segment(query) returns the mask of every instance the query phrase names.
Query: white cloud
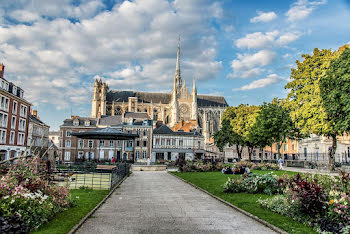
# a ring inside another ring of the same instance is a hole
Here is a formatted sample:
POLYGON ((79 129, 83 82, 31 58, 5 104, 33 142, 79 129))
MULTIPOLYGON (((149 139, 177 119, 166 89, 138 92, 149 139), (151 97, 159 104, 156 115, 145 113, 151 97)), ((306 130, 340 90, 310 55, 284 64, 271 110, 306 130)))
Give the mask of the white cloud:
POLYGON ((258 16, 255 17, 251 19, 250 20, 251 23, 264 22, 269 22, 277 18, 277 16, 275 12, 271 11, 272 12, 267 12, 257 11, 258 16))
POLYGON ((283 46, 285 46, 290 43, 298 39, 299 39, 302 34, 298 31, 294 32, 288 32, 281 34, 279 31, 275 30, 276 31, 266 32, 267 33, 257 32, 249 34, 248 34, 244 37, 240 38, 235 41, 235 45, 239 48, 257 49, 268 48, 283 46))
POLYGON ((253 49, 262 48, 269 46, 271 46, 274 42, 279 33, 276 29, 275 31, 267 32, 265 34, 261 32, 257 32, 249 34, 248 34, 244 37, 236 40, 235 43, 238 48, 242 48, 245 47, 249 49, 253 49))
POLYGON ((256 80, 247 85, 245 85, 240 88, 234 89, 233 91, 241 90, 242 91, 251 90, 259 88, 262 88, 273 84, 276 83, 281 82, 279 81, 283 80, 282 78, 275 74, 269 74, 267 78, 263 78, 263 79, 256 80))
POLYGON ((23 22, 31 22, 36 21, 41 18, 40 17, 39 15, 33 12, 28 11, 24 10, 16 10, 12 12, 11 12, 10 16, 18 21, 23 22))
POLYGON ((248 78, 259 75, 262 71, 261 67, 271 64, 275 57, 276 57, 276 53, 274 51, 268 50, 261 50, 254 54, 237 54, 238 59, 234 59, 231 64, 232 70, 233 68, 233 73, 230 74, 226 77, 231 78, 248 78))
POLYGON ((328 2, 326 0, 318 1, 299 0, 293 4, 286 14, 286 15, 288 18, 288 20, 292 22, 304 19, 310 15, 312 11, 316 8, 316 6, 324 4, 328 2))
MULTIPOLYGON (((127 1, 117 4, 109 11, 99 12, 98 8, 102 6, 100 1, 82 1, 78 8, 71 7, 71 11, 53 7, 60 3, 64 9, 71 1, 64 0, 60 1, 52 1, 52 7, 42 0, 43 7, 35 8, 29 5, 5 13, 11 15, 16 10, 20 10, 37 13, 41 18, 37 20, 33 18, 21 19, 21 21, 33 20, 30 25, 20 24, 16 25, 8 24, 0 27, 0 59, 6 66, 5 76, 13 82, 24 88, 26 97, 35 104, 50 103, 59 108, 64 108, 73 104, 86 104, 91 96, 93 78, 96 74, 104 77, 111 84, 111 88, 126 89, 156 89, 160 90, 170 89, 174 75, 175 69, 177 38, 181 33, 181 66, 182 76, 186 79, 209 80, 217 77, 222 68, 221 62, 216 60, 217 54, 217 44, 214 35, 215 29, 210 26, 210 20, 221 16, 220 4, 215 4, 209 1, 191 1, 179 0, 172 2, 164 0, 136 0, 132 2, 127 1), (62 17, 67 15, 79 17, 80 21, 72 22, 62 17), (55 18, 49 20, 49 16, 55 18)), ((39 1, 33 1, 35 7, 39 1)))

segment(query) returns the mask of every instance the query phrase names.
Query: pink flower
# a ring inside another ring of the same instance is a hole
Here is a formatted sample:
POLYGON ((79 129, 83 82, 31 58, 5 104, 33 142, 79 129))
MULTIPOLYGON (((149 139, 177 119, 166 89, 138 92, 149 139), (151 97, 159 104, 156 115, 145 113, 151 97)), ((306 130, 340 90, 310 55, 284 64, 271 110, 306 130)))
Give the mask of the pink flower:
POLYGON ((334 212, 338 212, 338 209, 336 208, 335 207, 334 212))

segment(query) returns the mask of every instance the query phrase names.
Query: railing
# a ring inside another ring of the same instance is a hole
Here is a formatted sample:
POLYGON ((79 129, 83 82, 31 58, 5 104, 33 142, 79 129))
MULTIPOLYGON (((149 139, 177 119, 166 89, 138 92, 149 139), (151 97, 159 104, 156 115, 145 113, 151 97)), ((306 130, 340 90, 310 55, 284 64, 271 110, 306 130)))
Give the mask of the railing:
POLYGON ((126 176, 130 173, 130 164, 122 163, 118 164, 114 168, 110 170, 106 169, 100 169, 81 167, 82 168, 76 167, 72 168, 58 169, 53 172, 54 183, 55 182, 62 186, 63 185, 67 186, 71 189, 75 189, 88 188, 99 190, 109 190, 111 189, 126 176))

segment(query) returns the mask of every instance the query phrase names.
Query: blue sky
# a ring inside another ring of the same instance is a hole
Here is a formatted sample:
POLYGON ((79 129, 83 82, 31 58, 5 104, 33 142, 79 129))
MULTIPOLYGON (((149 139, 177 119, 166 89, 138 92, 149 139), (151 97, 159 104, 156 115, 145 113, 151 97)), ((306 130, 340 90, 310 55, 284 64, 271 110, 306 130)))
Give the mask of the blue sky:
POLYGON ((100 0, 20 0, 10 1, 0 0, 0 61, 6 65, 5 77, 25 89, 25 96, 39 112, 39 116, 55 130, 71 114, 89 117, 93 84, 94 78, 101 78, 108 82, 111 89, 143 90, 147 91, 170 92, 175 69, 177 37, 181 34, 181 63, 182 75, 190 88, 192 84, 192 79, 196 77, 198 93, 225 96, 230 105, 237 105, 241 103, 258 104, 276 97, 286 97, 287 91, 283 88, 288 81, 290 70, 303 53, 311 53, 314 47, 336 49, 342 45, 349 43, 350 19, 350 1, 340 0, 247 1, 239 0, 230 1, 186 0, 167 1, 163 0, 106 1, 100 0))

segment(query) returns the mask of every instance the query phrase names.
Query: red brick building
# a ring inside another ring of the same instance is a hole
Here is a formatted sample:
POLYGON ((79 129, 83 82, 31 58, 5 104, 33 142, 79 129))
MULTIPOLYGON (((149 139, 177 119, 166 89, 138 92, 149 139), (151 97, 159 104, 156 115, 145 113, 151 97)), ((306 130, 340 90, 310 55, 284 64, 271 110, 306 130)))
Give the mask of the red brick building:
POLYGON ((31 104, 23 98, 24 91, 22 89, 11 82, 7 81, 4 77, 4 70, 5 66, 2 64, 0 64, 0 161, 3 160, 18 156, 26 150, 28 131, 28 124, 29 120, 30 108, 31 104))

